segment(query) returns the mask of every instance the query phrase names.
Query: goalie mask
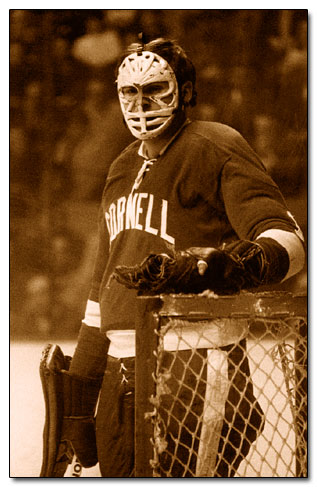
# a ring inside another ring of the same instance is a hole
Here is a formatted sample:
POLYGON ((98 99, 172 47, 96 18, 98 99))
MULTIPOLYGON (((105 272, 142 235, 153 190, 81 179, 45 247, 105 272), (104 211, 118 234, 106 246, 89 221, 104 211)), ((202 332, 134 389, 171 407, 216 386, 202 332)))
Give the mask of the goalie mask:
POLYGON ((120 66, 118 71, 117 88, 122 112, 129 129, 134 136, 139 139, 144 140, 158 136, 168 127, 173 119, 179 103, 178 88, 178 84, 174 72, 166 60, 157 54, 149 51, 132 53, 125 58, 120 66))

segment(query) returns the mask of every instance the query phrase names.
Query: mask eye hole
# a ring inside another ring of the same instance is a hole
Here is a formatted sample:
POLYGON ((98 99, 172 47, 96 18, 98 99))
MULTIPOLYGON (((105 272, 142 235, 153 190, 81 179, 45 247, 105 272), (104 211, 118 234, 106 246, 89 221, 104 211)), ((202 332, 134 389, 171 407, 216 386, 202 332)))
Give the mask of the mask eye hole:
POLYGON ((138 93, 138 91, 136 87, 132 86, 125 86, 120 89, 121 94, 129 101, 131 101, 135 98, 138 93))
POLYGON ((161 96, 163 95, 168 91, 169 85, 168 81, 161 81, 163 82, 158 82, 150 83, 144 86, 143 89, 143 95, 148 97, 155 96, 161 96))

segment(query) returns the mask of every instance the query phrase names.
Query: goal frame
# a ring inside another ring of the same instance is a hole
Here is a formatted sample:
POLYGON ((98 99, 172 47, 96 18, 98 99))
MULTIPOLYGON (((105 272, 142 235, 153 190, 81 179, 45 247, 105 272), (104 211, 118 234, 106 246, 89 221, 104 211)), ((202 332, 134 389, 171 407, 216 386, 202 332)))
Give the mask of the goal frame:
MULTIPOLYGON (((292 317, 300 317, 305 319, 299 330, 307 352, 307 295, 297 295, 287 292, 267 292, 257 293, 243 292, 237 295, 229 296, 213 296, 209 297, 198 295, 161 295, 152 297, 144 296, 138 298, 138 309, 136 325, 136 358, 135 423, 135 477, 142 478, 154 477, 152 465, 154 451, 151 439, 153 435, 153 425, 150 418, 153 405, 150 401, 151 396, 155 395, 156 384, 153 378, 156 368, 156 352, 158 344, 158 334, 162 321, 168 317, 195 320, 202 320, 219 318, 244 319, 280 319, 292 317)), ((301 346, 295 353, 295 361, 300 363, 307 369, 307 355, 301 346)), ((301 424, 305 425, 306 430, 304 434, 306 443, 305 447, 307 452, 307 409, 299 408, 298 414, 301 415, 301 424)), ((304 476, 301 471, 299 459, 303 445, 296 445, 296 477, 304 476)), ((307 395, 307 378, 296 376, 301 392, 307 395)))

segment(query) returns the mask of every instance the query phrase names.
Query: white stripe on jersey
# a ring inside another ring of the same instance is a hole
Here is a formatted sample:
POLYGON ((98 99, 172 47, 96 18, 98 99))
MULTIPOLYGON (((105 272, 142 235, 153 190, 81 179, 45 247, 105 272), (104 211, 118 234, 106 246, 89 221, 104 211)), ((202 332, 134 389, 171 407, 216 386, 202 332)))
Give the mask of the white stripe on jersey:
POLYGON ((86 307, 85 316, 83 321, 86 325, 100 328, 101 324, 100 310, 99 303, 88 299, 86 307))
MULTIPOLYGON (((245 319, 233 320, 226 318, 216 319, 208 321, 196 322, 191 324, 187 323, 184 327, 184 322, 180 319, 173 319, 174 328, 167 331, 164 337, 164 350, 170 351, 199 349, 210 349, 237 343, 248 335, 249 322, 245 319)), ((110 341, 108 353, 111 357, 120 358, 135 357, 135 330, 111 330, 106 333, 110 341)))
POLYGON ((266 238, 271 238, 280 244, 287 251, 289 258, 290 263, 288 272, 282 281, 283 282, 292 276, 298 273, 303 268, 305 261, 305 253, 302 242, 298 236, 294 233, 278 229, 271 229, 265 231, 256 238, 258 239, 263 237, 266 238))

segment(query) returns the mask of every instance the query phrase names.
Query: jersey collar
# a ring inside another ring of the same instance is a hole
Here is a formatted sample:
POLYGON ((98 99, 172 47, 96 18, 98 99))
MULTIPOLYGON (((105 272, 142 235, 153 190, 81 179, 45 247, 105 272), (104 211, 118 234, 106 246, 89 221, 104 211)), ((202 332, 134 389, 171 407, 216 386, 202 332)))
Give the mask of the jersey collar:
MULTIPOLYGON (((167 143, 160 151, 157 157, 151 159, 156 159, 164 154, 168 148, 179 134, 185 127, 186 126, 191 123, 191 120, 187 119, 186 119, 184 123, 182 125, 171 138, 167 143)), ((145 141, 142 141, 140 145, 138 150, 138 154, 142 157, 147 160, 150 160, 149 156, 146 154, 145 141)))

